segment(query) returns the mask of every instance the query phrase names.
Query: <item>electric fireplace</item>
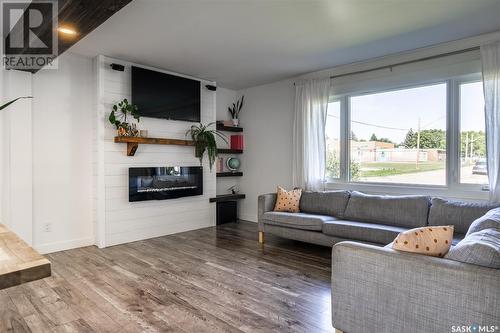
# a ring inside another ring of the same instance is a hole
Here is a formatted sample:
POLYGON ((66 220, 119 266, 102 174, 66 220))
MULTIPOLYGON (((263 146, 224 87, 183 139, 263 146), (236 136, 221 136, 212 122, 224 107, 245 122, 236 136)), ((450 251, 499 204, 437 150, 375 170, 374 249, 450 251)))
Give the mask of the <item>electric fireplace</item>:
POLYGON ((168 167, 151 167, 129 168, 129 202, 152 200, 161 200, 178 198, 188 196, 203 195, 203 170, 201 166, 191 166, 187 167, 175 166, 168 167))

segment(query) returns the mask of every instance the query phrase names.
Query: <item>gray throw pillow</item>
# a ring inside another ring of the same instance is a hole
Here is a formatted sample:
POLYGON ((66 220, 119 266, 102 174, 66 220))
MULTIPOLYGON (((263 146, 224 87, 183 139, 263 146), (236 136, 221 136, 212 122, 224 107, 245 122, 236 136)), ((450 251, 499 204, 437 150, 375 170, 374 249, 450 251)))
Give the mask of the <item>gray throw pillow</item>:
POLYGON ((492 228, 500 230, 500 208, 494 208, 489 211, 484 215, 475 220, 471 225, 467 231, 467 235, 486 229, 492 228))
POLYGON ((500 269, 500 230, 493 228, 488 229, 484 229, 466 236, 466 237, 455 246, 451 248, 445 258, 458 261, 487 267, 491 268, 500 269))

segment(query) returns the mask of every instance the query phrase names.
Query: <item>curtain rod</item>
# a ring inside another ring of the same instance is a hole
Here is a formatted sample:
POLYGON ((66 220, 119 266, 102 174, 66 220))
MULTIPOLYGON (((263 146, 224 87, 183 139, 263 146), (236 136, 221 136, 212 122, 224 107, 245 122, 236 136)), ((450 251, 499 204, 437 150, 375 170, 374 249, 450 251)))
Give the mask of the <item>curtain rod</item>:
POLYGON ((411 64, 426 61, 453 55, 465 53, 472 51, 480 50, 480 46, 473 47, 445 53, 421 58, 388 65, 381 66, 364 70, 356 71, 342 74, 334 75, 330 76, 330 79, 333 79, 348 76, 366 73, 379 70, 386 69, 391 69, 394 67, 411 64))
POLYGON ((468 48, 467 49, 459 50, 441 54, 430 56, 425 57, 413 60, 406 61, 390 65, 387 65, 374 68, 347 73, 336 75, 330 76, 330 79, 339 78, 341 77, 365 73, 385 69, 391 69, 394 67, 411 64, 426 61, 444 57, 460 54, 472 51, 478 50, 481 48, 478 46, 474 47, 468 48))

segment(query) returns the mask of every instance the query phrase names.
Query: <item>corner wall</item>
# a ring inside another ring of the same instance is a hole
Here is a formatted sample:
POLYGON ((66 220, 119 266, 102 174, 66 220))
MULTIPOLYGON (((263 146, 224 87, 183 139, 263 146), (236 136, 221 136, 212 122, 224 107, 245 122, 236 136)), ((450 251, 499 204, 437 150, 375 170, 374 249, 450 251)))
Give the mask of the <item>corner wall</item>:
POLYGON ((93 72, 92 59, 70 53, 64 53, 59 59, 57 70, 41 70, 33 76, 33 230, 34 246, 39 251, 45 253, 94 244, 92 221, 92 148, 93 142, 92 131, 94 108, 93 72))
POLYGON ((241 179, 241 187, 246 195, 246 199, 240 201, 240 219, 257 222, 257 199, 259 194, 275 192, 277 184, 288 189, 292 184, 292 147, 294 88, 292 80, 286 80, 237 91, 239 95, 245 95, 245 105, 240 115, 245 137, 245 150, 242 161, 242 170, 244 175, 241 179))
MULTIPOLYGON (((4 224, 29 244, 33 244, 33 225, 32 221, 33 211, 32 193, 33 189, 32 160, 32 100, 22 99, 1 111, 2 126, 0 130, 1 140, 1 188, 0 195, 1 203, 1 212, 0 223, 4 224)), ((0 73, 2 84, 0 94, 0 101, 5 102, 9 101, 20 96, 32 96, 32 74, 18 71, 6 71, 2 69, 0 73)))
POLYGON ((5 224, 25 241, 42 253, 46 253, 94 244, 92 232, 92 197, 92 136, 93 102, 94 94, 91 88, 93 79, 92 59, 67 52, 59 58, 59 68, 55 70, 41 70, 35 74, 17 71, 1 71, 1 101, 7 101, 19 96, 33 96, 32 100, 21 100, 1 112, 0 144, 1 184, 0 198, 1 204, 1 223, 5 224))

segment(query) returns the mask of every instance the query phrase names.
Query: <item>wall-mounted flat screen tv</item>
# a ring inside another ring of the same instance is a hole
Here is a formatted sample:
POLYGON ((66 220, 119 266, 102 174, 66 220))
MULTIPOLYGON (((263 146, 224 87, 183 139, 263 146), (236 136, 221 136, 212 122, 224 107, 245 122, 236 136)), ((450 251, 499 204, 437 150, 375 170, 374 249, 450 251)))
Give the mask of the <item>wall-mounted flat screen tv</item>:
POLYGON ((195 122, 200 122, 201 96, 201 86, 199 81, 132 66, 132 100, 133 104, 137 105, 141 117, 146 117, 195 122))

